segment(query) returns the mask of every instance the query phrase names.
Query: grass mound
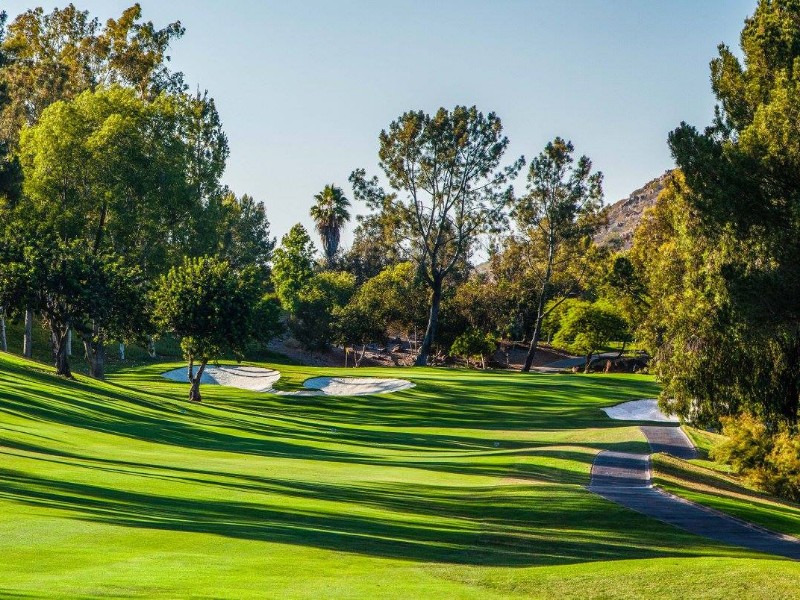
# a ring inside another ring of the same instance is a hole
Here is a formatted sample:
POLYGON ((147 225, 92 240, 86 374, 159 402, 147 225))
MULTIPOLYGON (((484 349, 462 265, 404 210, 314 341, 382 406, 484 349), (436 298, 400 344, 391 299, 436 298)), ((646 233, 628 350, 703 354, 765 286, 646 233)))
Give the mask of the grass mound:
MULTIPOLYGON (((106 382, 58 380, 48 368, 0 353, 0 596, 71 597, 445 597, 449 598, 566 597, 721 597, 753 590, 753 597, 782 598, 800 575, 800 565, 714 544, 623 509, 585 490, 593 457, 602 449, 647 452, 647 446, 637 428, 607 419, 600 408, 658 393, 653 381, 636 376, 557 376, 422 369, 359 369, 359 375, 410 379, 416 387, 393 394, 356 397, 275 396, 216 386, 205 387, 202 406, 184 402, 185 386, 162 379, 159 373, 179 365, 159 364, 115 372, 106 382)), ((299 388, 305 379, 319 375, 348 376, 354 372, 281 365, 282 386, 299 388)))

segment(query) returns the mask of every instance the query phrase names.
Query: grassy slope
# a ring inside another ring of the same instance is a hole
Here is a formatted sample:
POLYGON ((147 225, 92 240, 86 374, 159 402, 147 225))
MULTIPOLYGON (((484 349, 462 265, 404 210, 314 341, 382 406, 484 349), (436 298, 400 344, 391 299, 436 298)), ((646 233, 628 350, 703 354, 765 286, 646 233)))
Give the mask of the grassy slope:
MULTIPOLYGON (((46 369, 0 353, 0 595, 188 597, 445 597, 450 598, 650 596, 712 598, 743 594, 783 599, 800 576, 800 565, 717 545, 622 509, 584 490, 593 456, 601 449, 647 451, 638 429, 606 419, 598 407, 657 393, 651 380, 629 376, 551 376, 436 370, 393 370, 396 375, 413 379, 418 387, 398 394, 357 398, 281 397, 206 386, 201 407, 184 404, 185 386, 159 379, 166 364, 117 373, 107 383, 59 381, 46 369)), ((311 376, 335 371, 281 365, 288 388, 311 376)), ((391 370, 364 370, 359 373, 387 375, 391 370)))
POLYGON ((713 446, 720 441, 721 436, 686 426, 686 430, 702 457, 688 462, 661 455, 653 458, 654 481, 667 491, 778 532, 800 537, 800 505, 774 498, 748 487, 739 479, 731 475, 729 466, 711 461, 708 455, 713 446))

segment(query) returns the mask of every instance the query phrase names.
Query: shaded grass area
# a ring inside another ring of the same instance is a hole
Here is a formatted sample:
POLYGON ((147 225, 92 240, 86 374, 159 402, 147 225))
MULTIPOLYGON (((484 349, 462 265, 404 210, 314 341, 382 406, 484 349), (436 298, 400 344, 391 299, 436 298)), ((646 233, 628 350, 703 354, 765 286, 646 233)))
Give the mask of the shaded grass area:
MULTIPOLYGON (((625 375, 589 376, 520 374, 431 369, 359 369, 357 374, 409 378, 417 387, 393 394, 348 398, 275 396, 206 385, 202 406, 185 403, 186 386, 161 379, 160 373, 179 365, 159 364, 113 373, 107 382, 58 380, 49 369, 0 353, 0 581, 0 596, 281 597, 498 597, 531 596, 600 597, 620 593, 635 579, 627 564, 640 564, 657 590, 674 565, 702 559, 709 565, 701 579, 727 589, 729 571, 739 569, 743 581, 756 581, 758 571, 768 564, 776 586, 786 577, 800 577, 798 565, 715 544, 628 511, 586 491, 591 462, 599 450, 648 451, 638 428, 607 419, 600 407, 658 394, 651 379, 625 375)), ((354 370, 320 369, 281 365, 287 387, 317 375, 354 375, 354 370)))

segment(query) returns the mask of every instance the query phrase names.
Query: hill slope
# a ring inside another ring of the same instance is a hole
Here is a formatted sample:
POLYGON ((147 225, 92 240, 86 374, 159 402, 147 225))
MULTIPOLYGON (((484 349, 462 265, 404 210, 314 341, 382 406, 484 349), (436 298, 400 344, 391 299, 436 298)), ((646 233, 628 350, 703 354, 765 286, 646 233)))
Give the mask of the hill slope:
POLYGON ((653 206, 658 196, 663 189, 666 179, 672 171, 668 171, 661 176, 650 181, 642 187, 634 191, 626 198, 622 199, 607 207, 608 225, 593 238, 598 245, 608 245, 622 249, 628 249, 632 246, 633 234, 641 219, 642 215, 646 209, 653 206))
MULTIPOLYGON (((360 371, 414 379, 417 388, 391 395, 354 398, 284 397, 207 386, 203 406, 184 403, 185 385, 163 381, 158 373, 177 365, 158 365, 115 373, 107 383, 60 380, 47 368, 0 353, 0 596, 69 597, 369 597, 507 598, 512 597, 730 597, 753 591, 752 597, 785 598, 800 575, 800 565, 710 543, 618 507, 585 490, 591 461, 600 449, 645 450, 638 428, 607 420, 598 407, 657 393, 652 380, 631 376, 551 376, 432 369, 360 371)), ((346 372, 281 365, 286 385, 296 385, 308 376, 346 372)))

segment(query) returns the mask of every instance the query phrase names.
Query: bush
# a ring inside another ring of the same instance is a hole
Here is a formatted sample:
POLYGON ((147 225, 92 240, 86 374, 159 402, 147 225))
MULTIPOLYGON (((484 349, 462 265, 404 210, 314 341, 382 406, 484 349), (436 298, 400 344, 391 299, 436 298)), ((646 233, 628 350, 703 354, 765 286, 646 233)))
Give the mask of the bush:
POLYGON ((734 417, 723 418, 723 433, 727 439, 712 451, 712 458, 731 465, 734 472, 740 475, 751 485, 778 496, 795 501, 800 500, 800 438, 783 425, 777 432, 771 432, 762 421, 748 413, 734 417))
POLYGON ((464 358, 468 366, 471 358, 479 360, 485 369, 485 358, 493 353, 496 347, 496 341, 493 336, 481 333, 479 330, 471 329, 457 337, 453 343, 450 350, 451 354, 464 358))

